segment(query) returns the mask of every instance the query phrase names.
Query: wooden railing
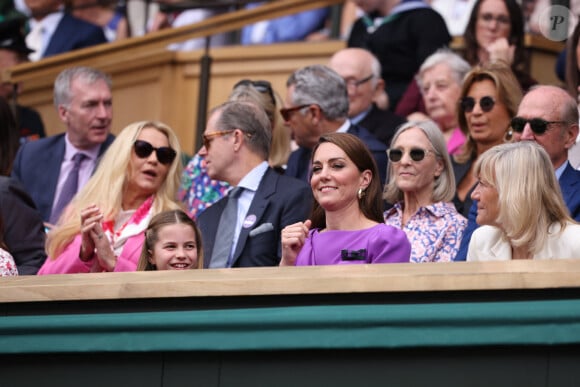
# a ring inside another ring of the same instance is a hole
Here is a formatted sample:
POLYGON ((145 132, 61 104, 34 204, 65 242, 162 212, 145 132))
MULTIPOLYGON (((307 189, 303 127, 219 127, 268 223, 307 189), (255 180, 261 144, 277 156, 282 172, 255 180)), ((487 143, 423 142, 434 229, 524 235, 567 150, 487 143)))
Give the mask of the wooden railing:
POLYGON ((477 291, 580 288, 580 261, 552 260, 548 261, 469 262, 451 263, 363 265, 351 265, 304 267, 278 267, 145 272, 76 274, 10 277, 0 278, 0 303, 18 303, 64 301, 114 300, 148 298, 191 298, 336 294, 373 293, 477 291))

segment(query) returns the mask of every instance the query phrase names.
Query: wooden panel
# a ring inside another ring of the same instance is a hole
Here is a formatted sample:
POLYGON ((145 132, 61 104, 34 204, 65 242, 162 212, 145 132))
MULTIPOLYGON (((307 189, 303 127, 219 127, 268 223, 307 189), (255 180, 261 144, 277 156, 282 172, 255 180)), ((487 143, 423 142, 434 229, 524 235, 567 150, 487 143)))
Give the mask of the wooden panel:
POLYGON ((245 25, 303 11, 342 3, 342 0, 279 0, 270 2, 249 10, 245 9, 218 15, 204 20, 198 23, 176 28, 166 29, 142 36, 99 45, 77 50, 43 59, 37 62, 24 64, 4 70, 0 77, 3 82, 17 82, 40 78, 54 78, 63 67, 75 65, 87 65, 99 68, 131 58, 163 52, 169 44, 199 37, 211 36, 219 33, 233 31, 241 28, 245 25))
POLYGON ((442 264, 438 263, 412 264, 362 265, 305 267, 257 268, 198 270, 180 272, 164 271, 158 272, 106 273, 14 277, 0 278, 0 302, 23 302, 57 300, 131 299, 165 297, 204 297, 270 295, 363 293, 386 292, 410 292, 513 289, 540 289, 580 287, 580 261, 555 260, 551 261, 467 262, 442 264))

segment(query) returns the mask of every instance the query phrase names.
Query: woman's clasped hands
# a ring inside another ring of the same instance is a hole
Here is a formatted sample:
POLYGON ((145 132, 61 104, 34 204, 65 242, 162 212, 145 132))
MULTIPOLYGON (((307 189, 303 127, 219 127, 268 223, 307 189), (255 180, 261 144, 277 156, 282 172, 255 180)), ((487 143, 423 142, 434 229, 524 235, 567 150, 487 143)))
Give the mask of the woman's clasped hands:
POLYGON ((116 264, 116 257, 111 247, 109 240, 104 232, 102 225, 103 215, 100 209, 96 204, 92 204, 81 211, 81 237, 82 239, 79 257, 82 261, 88 261, 96 255, 99 265, 104 269, 108 271, 113 271, 116 264))

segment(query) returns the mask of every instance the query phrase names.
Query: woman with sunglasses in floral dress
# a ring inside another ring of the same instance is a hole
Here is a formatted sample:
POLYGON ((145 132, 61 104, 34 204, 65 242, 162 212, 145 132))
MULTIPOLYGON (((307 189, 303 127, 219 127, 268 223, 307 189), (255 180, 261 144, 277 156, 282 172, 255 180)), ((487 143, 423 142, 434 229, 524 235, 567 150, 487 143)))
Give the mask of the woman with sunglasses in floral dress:
POLYGON ((433 121, 408 122, 399 128, 395 134, 388 153, 389 161, 388 173, 389 177, 383 199, 395 205, 384 214, 386 224, 404 230, 411 244, 411 262, 447 262, 452 261, 459 247, 467 220, 458 213, 451 201, 455 192, 454 176, 444 136, 438 126, 433 121))
POLYGON ((144 232, 153 216, 163 211, 181 208, 175 199, 181 173, 179 140, 173 130, 164 124, 156 122, 136 122, 124 128, 104 155, 95 173, 64 211, 59 223, 48 235, 47 246, 48 257, 38 274, 49 274, 118 271, 136 271, 144 239, 144 232))
POLYGON ((467 137, 461 151, 452 158, 453 169, 456 182, 456 194, 453 201, 459 213, 467 218, 472 202, 470 195, 476 184, 476 179, 472 172, 473 165, 480 155, 491 147, 512 140, 513 132, 510 126, 510 121, 517 111, 522 95, 520 87, 513 73, 504 61, 499 61, 476 67, 468 73, 464 81, 459 101, 458 120, 461 129, 467 137))

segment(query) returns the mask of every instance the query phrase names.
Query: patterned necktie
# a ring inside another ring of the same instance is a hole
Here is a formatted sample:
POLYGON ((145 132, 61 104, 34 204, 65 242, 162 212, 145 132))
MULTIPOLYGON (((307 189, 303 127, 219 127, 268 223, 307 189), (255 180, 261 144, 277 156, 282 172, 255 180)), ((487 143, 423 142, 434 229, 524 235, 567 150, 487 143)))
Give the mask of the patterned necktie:
POLYGON ((232 248, 233 239, 237 222, 238 199, 244 188, 236 187, 228 194, 228 201, 224 210, 221 215, 215 239, 211 258, 209 268, 223 268, 227 267, 232 248))
POLYGON ((69 173, 61 189, 59 198, 54 206, 51 214, 50 221, 53 225, 57 222, 63 210, 73 198, 78 189, 78 183, 80 166, 82 162, 87 156, 81 153, 77 153, 72 157, 73 167, 69 173))

